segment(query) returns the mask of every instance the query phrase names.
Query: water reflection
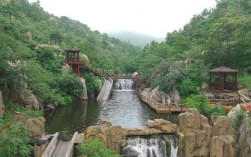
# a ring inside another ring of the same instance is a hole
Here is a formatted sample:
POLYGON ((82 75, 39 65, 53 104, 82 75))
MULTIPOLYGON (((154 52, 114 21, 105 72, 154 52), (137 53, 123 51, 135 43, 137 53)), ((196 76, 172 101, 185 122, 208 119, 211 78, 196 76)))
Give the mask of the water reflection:
POLYGON ((150 119, 163 118, 171 121, 177 124, 178 120, 178 115, 162 114, 158 114, 151 110, 147 105, 142 103, 138 97, 136 91, 131 90, 129 91, 125 91, 113 90, 112 94, 110 99, 101 103, 98 103, 94 100, 83 101, 79 101, 67 106, 58 108, 53 111, 46 114, 46 132, 51 133, 60 132, 61 135, 66 136, 72 135, 75 131, 82 132, 87 126, 98 124, 101 119, 106 119, 111 121, 115 125, 119 125, 123 127, 137 127, 146 125, 147 120, 150 119))

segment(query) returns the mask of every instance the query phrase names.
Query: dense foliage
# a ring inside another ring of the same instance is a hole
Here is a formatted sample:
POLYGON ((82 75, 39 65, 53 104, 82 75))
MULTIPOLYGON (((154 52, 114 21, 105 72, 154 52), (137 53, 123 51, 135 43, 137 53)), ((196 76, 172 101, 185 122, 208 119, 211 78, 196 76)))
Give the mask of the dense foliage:
POLYGON ((212 116, 225 116, 226 114, 226 112, 223 107, 214 106, 210 105, 210 104, 206 96, 202 94, 198 94, 200 95, 192 95, 185 100, 185 104, 190 107, 192 108, 196 108, 197 109, 210 120, 211 120, 212 116))
MULTIPOLYGON (((167 33, 167 35, 164 42, 159 43, 154 41, 145 46, 142 53, 138 57, 134 58, 134 62, 137 63, 138 70, 148 79, 155 83, 152 84, 153 88, 157 85, 163 86, 164 91, 168 91, 172 86, 178 87, 181 95, 186 97, 191 94, 198 93, 198 89, 203 81, 208 81, 208 76, 207 71, 210 69, 222 66, 230 67, 239 70, 239 75, 245 80, 248 75, 250 76, 251 58, 251 4, 249 1, 241 0, 221 0, 217 2, 216 7, 209 10, 206 9, 198 15, 194 15, 189 23, 184 26, 183 29, 176 31, 167 33)), ((249 86, 250 82, 243 81, 238 82, 249 86)))
POLYGON ((89 157, 120 157, 120 155, 114 151, 110 149, 104 147, 104 146, 101 140, 95 139, 88 139, 83 143, 79 144, 78 147, 80 153, 83 154, 87 155, 89 157))
POLYGON ((0 136, 0 146, 1 144, 0 151, 0 156, 9 157, 17 157, 15 156, 22 157, 26 157, 30 155, 31 153, 32 148, 31 145, 28 144, 29 140, 29 133, 27 128, 24 124, 20 123, 18 123, 10 126, 10 127, 5 133, 1 133, 0 136))
MULTIPOLYGON (((44 11, 40 6, 39 1, 30 3, 26 0, 12 0, 8 1, 0 1, 0 38, 3 39, 0 43, 0 87, 8 86, 15 90, 19 94, 23 94, 21 80, 28 84, 27 88, 33 92, 44 105, 53 104, 66 105, 73 101, 74 98, 80 95, 83 89, 80 81, 77 76, 70 73, 62 73, 62 68, 65 58, 64 50, 71 48, 79 48, 81 53, 88 56, 90 66, 97 68, 103 71, 115 72, 119 73, 126 72, 132 72, 136 70, 129 58, 133 55, 139 53, 140 49, 130 44, 108 36, 97 31, 93 31, 86 25, 64 16, 59 18, 44 11)), ((98 91, 99 85, 96 78, 89 73, 80 75, 87 77, 87 87, 89 91, 98 91)))

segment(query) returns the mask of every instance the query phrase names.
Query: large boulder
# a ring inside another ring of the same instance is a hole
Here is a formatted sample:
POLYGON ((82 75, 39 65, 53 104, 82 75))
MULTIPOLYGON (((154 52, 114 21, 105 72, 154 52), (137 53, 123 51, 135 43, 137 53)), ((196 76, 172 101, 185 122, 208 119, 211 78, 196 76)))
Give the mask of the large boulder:
POLYGON ((212 127, 208 124, 208 119, 204 116, 199 113, 198 110, 194 109, 190 109, 187 112, 179 114, 179 121, 180 131, 184 134, 183 138, 182 136, 180 137, 179 146, 179 156, 182 157, 207 156, 209 155, 209 149, 212 131, 212 127))
POLYGON ((36 97, 33 93, 29 92, 27 96, 25 97, 24 98, 23 103, 25 104, 26 108, 32 109, 39 110, 40 106, 38 101, 36 97))
POLYGON ((236 148, 235 139, 235 131, 232 126, 232 125, 229 120, 228 117, 224 116, 218 116, 213 119, 213 129, 211 143, 210 148, 211 146, 211 151, 210 157, 235 157, 236 148))
POLYGON ((240 112, 241 108, 240 104, 238 104, 233 108, 231 110, 227 115, 227 116, 229 120, 232 125, 235 123, 237 117, 237 113, 240 112))
POLYGON ((4 110, 4 106, 2 94, 1 89, 0 92, 0 119, 3 118, 4 110))
POLYGON ((122 155, 126 157, 138 157, 139 154, 138 151, 131 147, 125 147, 122 152, 122 155))
POLYGON ((233 137, 229 135, 222 135, 220 136, 214 136, 211 141, 211 146, 210 157, 235 157, 235 152, 234 145, 235 141, 233 137))
POLYGON ((177 128, 178 127, 174 124, 173 124, 169 121, 162 119, 155 119, 153 120, 148 120, 147 122, 147 126, 150 128, 154 128, 163 132, 164 133, 175 133, 177 128))
POLYGON ((162 100, 162 99, 159 92, 159 86, 157 86, 157 87, 153 89, 153 90, 148 93, 150 98, 158 102, 161 102, 162 100))
POLYGON ((29 130, 30 134, 33 138, 40 138, 40 137, 45 131, 45 119, 42 117, 34 117, 36 118, 31 118, 26 120, 25 123, 25 124, 29 130))
POLYGON ((250 126, 248 120, 249 122, 250 117, 246 116, 244 116, 244 117, 239 128, 239 134, 240 132, 238 139, 237 144, 238 142, 237 146, 238 148, 237 154, 242 157, 251 157, 251 139, 250 126))
POLYGON ((218 116, 217 118, 216 116, 213 122, 213 130, 212 135, 215 136, 226 135, 230 135, 234 137, 235 133, 235 131, 230 122, 228 118, 229 117, 223 116, 218 116))

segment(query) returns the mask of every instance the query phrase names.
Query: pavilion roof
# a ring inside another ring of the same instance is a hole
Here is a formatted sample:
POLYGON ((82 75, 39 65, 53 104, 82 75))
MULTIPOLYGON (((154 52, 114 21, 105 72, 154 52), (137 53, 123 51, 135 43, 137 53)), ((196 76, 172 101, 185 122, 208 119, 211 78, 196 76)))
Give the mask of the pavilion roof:
POLYGON ((228 67, 220 67, 213 69, 208 71, 208 72, 213 73, 237 73, 238 71, 239 70, 232 69, 228 67))
POLYGON ((75 48, 71 48, 71 49, 64 50, 67 52, 80 52, 80 50, 75 48))

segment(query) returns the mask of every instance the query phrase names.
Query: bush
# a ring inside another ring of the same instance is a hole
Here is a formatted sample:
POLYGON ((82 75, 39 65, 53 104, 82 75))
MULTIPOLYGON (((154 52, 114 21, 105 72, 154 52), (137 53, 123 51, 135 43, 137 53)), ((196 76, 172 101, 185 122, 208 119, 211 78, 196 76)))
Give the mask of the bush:
POLYGON ((78 148, 81 154, 84 154, 88 156, 89 157, 119 157, 120 155, 114 151, 110 149, 104 147, 104 146, 101 140, 95 139, 87 139, 83 142, 85 143, 79 144, 78 148))
POLYGON ((29 140, 29 133, 27 128, 24 124, 20 123, 18 123, 10 126, 10 128, 4 133, 0 134, 0 146, 1 144, 0 151, 0 156, 7 157, 26 157, 30 155, 32 148, 33 147, 28 144, 29 140))
POLYGON ((185 96, 186 97, 192 94, 198 93, 197 92, 197 87, 194 81, 193 81, 189 78, 184 79, 181 83, 181 84, 178 85, 178 89, 180 92, 181 96, 185 96))
POLYGON ((72 97, 76 97, 80 96, 80 95, 83 91, 83 86, 80 80, 77 75, 64 74, 61 78, 60 76, 59 84, 60 92, 65 93, 65 95, 72 96, 72 97))
POLYGON ((90 73, 86 73, 85 72, 84 77, 86 80, 86 82, 87 92, 90 93, 94 91, 98 91, 99 89, 99 81, 98 76, 97 78, 94 74, 90 73))
POLYGON ((198 94, 200 95, 192 95, 186 99, 185 100, 185 104, 190 107, 192 108, 196 108, 197 109, 210 120, 212 115, 221 116, 225 116, 226 114, 226 110, 225 112, 224 108, 210 105, 210 104, 206 96, 202 94, 198 94))

